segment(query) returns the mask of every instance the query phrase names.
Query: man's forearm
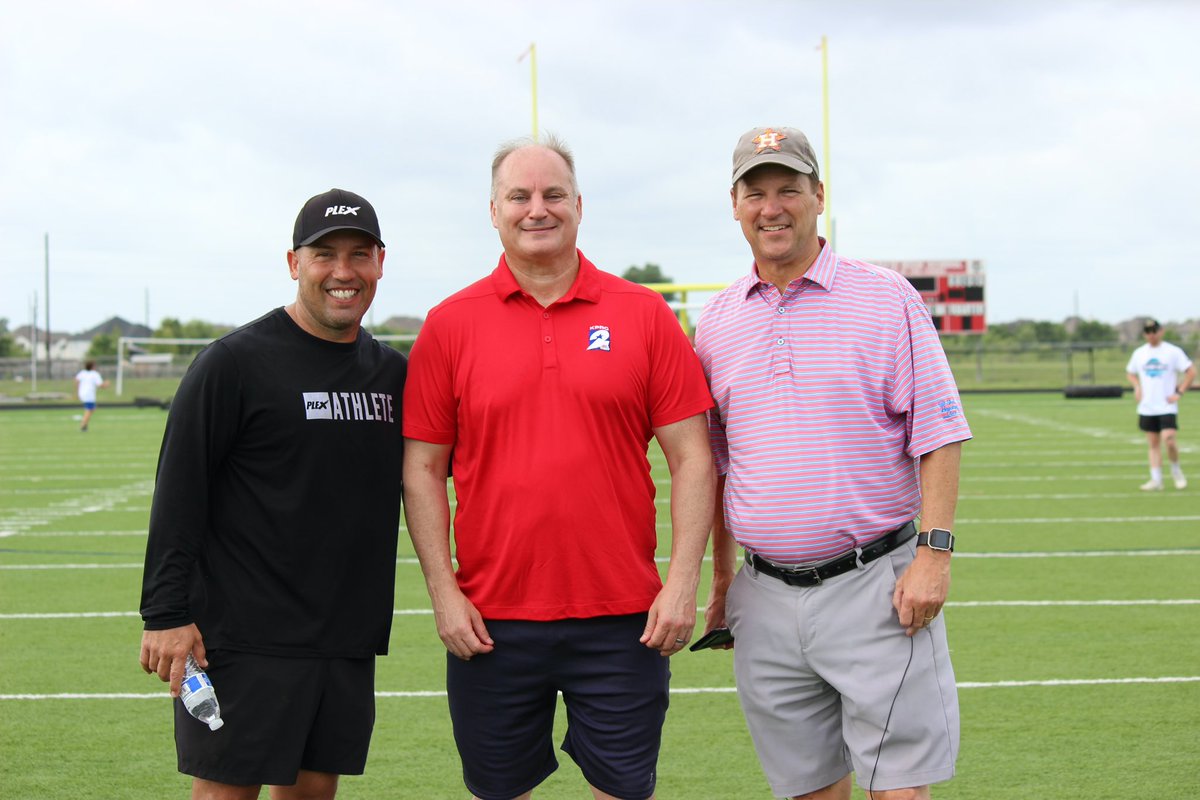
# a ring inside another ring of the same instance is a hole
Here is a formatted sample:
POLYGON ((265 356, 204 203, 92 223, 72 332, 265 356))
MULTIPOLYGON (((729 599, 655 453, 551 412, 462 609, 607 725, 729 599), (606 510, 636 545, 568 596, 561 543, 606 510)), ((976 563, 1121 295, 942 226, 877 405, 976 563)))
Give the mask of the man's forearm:
POLYGON ((448 448, 443 449, 408 440, 406 444, 404 471, 404 510, 406 525, 431 596, 451 584, 456 585, 449 544, 450 516, 447 480, 448 448))
POLYGON ((1197 372, 1195 364, 1184 373, 1183 380, 1177 387, 1178 393, 1182 395, 1188 391, 1194 382, 1197 372))
POLYGON ((700 569, 707 543, 711 522, 716 477, 708 441, 707 422, 704 414, 700 414, 654 430, 666 458, 671 476, 672 551, 667 581, 684 580, 692 585, 693 594, 699 579, 700 569))
POLYGON ((713 509, 712 540, 712 552, 714 581, 727 583, 731 581, 736 570, 736 558, 737 546, 736 542, 726 527, 723 500, 726 481, 726 475, 718 476, 713 509))
POLYGON ((934 527, 953 530, 958 494, 961 453, 961 441, 944 446, 920 457, 920 479, 922 500, 921 521, 922 531, 934 527))
POLYGON ((449 541, 449 512, 447 496, 438 497, 436 491, 428 487, 416 488, 406 481, 404 496, 404 505, 406 524, 417 556, 427 580, 432 576, 439 576, 452 571, 449 541))
POLYGON ((710 458, 704 457, 682 465, 672 474, 671 495, 672 537, 671 559, 668 571, 668 579, 676 578, 688 580, 693 586, 698 585, 700 570, 709 537, 709 530, 713 517, 713 503, 715 491, 715 476, 710 458))

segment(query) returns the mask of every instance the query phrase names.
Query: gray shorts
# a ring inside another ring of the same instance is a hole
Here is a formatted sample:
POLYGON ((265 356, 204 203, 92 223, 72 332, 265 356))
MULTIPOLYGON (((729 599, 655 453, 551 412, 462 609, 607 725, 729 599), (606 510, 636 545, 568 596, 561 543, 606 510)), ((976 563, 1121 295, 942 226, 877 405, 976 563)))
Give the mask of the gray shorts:
POLYGON ((760 762, 776 797, 792 797, 826 787, 854 771, 860 786, 883 790, 927 785, 952 778, 959 745, 959 710, 942 614, 911 638, 906 636, 891 602, 896 580, 914 558, 915 542, 910 541, 867 565, 813 587, 793 587, 744 565, 732 583, 727 600, 727 616, 735 641, 734 663, 738 694, 760 762))

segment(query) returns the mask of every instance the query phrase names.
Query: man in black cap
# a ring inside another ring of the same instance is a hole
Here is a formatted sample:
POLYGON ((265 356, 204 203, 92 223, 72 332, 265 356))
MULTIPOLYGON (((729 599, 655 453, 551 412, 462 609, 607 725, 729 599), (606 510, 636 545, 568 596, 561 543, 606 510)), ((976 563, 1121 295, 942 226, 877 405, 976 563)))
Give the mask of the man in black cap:
POLYGON ((162 444, 150 521, 141 603, 144 630, 140 658, 142 668, 169 683, 171 696, 178 697, 188 655, 205 667, 216 690, 225 724, 215 732, 189 716, 181 701, 175 702, 175 733, 179 771, 193 776, 193 798, 257 798, 262 784, 272 785, 272 798, 334 798, 339 775, 363 772, 374 719, 374 661, 387 650, 393 606, 394 564, 400 511, 402 450, 401 403, 408 362, 403 355, 373 339, 360 325, 381 277, 385 252, 374 208, 359 195, 338 188, 309 199, 297 217, 287 264, 298 287, 295 301, 217 339, 195 358, 172 402, 162 444))
POLYGON ((1196 376, 1196 368, 1182 349, 1163 340, 1162 326, 1156 319, 1148 318, 1143 321, 1142 330, 1146 342, 1134 351, 1127 365, 1127 376, 1134 389, 1137 406, 1139 427, 1147 436, 1150 480, 1140 486, 1142 491, 1161 491, 1163 487, 1163 450, 1166 450, 1175 488, 1182 490, 1188 485, 1180 464, 1177 437, 1179 402, 1183 394, 1187 392, 1196 376))

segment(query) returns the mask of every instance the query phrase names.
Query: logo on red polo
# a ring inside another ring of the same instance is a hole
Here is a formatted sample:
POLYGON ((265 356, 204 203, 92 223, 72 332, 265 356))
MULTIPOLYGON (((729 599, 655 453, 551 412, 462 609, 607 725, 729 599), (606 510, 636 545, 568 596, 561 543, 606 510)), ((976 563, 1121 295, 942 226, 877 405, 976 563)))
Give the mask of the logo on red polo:
POLYGON ((588 337, 587 351, 595 350, 609 352, 611 349, 610 329, 606 326, 600 325, 594 325, 589 328, 588 337))

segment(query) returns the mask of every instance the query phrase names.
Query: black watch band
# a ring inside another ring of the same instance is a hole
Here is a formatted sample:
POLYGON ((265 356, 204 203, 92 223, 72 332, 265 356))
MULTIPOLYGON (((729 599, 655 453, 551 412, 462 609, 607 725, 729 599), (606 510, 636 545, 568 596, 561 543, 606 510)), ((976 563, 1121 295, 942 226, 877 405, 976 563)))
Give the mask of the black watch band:
POLYGON ((926 532, 921 532, 917 534, 916 546, 928 546, 931 550, 947 552, 953 552, 955 538, 950 530, 939 528, 933 528, 926 532))

